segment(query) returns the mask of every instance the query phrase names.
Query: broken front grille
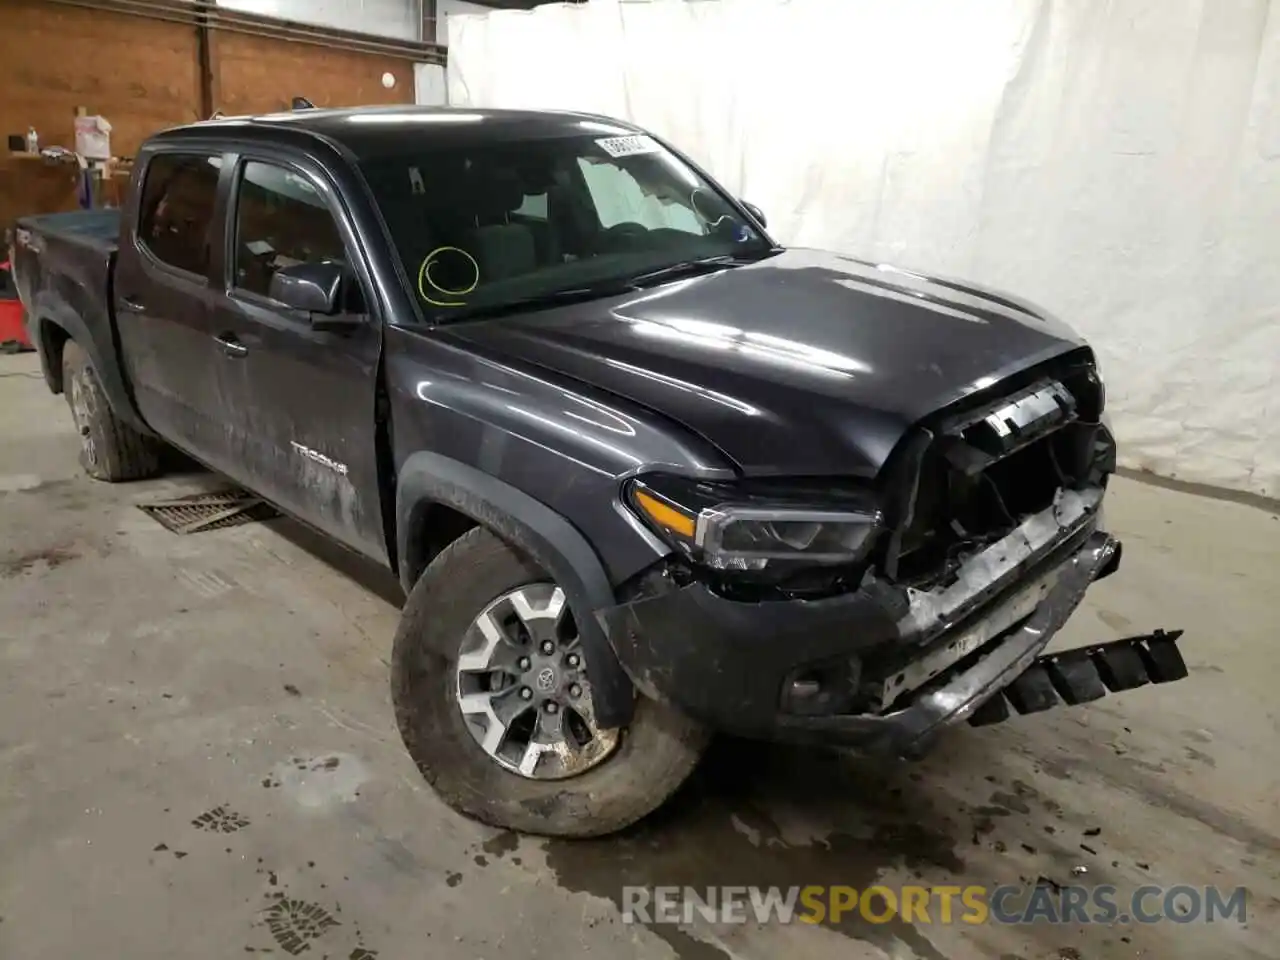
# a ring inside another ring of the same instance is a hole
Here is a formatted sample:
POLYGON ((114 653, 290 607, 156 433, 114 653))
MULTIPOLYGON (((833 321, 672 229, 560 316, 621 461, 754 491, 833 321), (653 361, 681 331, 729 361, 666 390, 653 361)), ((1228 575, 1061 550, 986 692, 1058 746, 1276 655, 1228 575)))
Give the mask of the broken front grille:
POLYGON ((1006 535, 1028 517, 1051 506, 1062 489, 1078 490, 1102 484, 1114 465, 1114 448, 1109 434, 1099 422, 1103 401, 1101 385, 1089 356, 1077 356, 1019 377, 996 393, 920 427, 895 457, 895 478, 889 487, 899 493, 891 514, 893 530, 883 558, 883 569, 890 580, 923 589, 946 584, 964 557, 1006 535))

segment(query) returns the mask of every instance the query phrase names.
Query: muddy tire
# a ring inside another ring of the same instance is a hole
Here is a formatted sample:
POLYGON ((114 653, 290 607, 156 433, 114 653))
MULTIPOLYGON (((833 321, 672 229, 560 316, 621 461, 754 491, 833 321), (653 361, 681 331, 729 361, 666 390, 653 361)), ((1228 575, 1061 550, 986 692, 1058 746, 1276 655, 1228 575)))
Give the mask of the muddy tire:
MULTIPOLYGON (((511 595, 542 589, 542 597, 564 596, 536 565, 484 528, 474 528, 434 559, 409 596, 395 641, 392 665, 392 697, 400 735, 421 773, 445 802, 467 816, 494 826, 547 836, 588 837, 608 834, 632 824, 661 805, 690 776, 707 744, 705 728, 669 708, 641 697, 631 725, 622 731, 600 731, 598 740, 582 741, 583 722, 570 723, 577 710, 591 719, 590 707, 566 698, 559 717, 567 740, 582 760, 574 765, 549 752, 545 762, 561 765, 543 779, 532 778, 541 755, 525 774, 517 728, 533 713, 535 729, 552 710, 533 690, 557 669, 539 665, 581 662, 572 638, 557 661, 540 656, 553 646, 548 633, 522 634, 510 614, 502 623, 517 636, 506 669, 527 673, 504 676, 498 693, 482 693, 505 714, 504 702, 519 713, 502 735, 516 741, 508 759, 491 749, 460 701, 477 699, 463 690, 469 664, 486 653, 465 652, 481 632, 498 644, 497 635, 481 630, 479 621, 511 595)), ((585 666, 580 682, 568 677, 562 690, 590 695, 585 666)))
POLYGON ((79 434, 81 443, 80 463, 87 474, 95 479, 116 482, 146 478, 159 472, 159 443, 118 419, 112 410, 86 354, 74 341, 68 341, 64 347, 62 358, 64 392, 79 434))

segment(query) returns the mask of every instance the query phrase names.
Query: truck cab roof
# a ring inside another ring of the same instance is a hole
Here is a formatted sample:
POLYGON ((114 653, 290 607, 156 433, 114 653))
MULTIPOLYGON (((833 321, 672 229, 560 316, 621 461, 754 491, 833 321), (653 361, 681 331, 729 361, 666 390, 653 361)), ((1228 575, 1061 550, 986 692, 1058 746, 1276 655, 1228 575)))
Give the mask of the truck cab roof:
POLYGON ((301 135, 341 146, 359 159, 368 159, 403 147, 406 135, 430 130, 433 141, 443 146, 506 141, 540 140, 594 133, 605 135, 627 135, 643 132, 631 124, 608 117, 578 112, 404 106, 327 109, 305 109, 272 114, 219 118, 165 130, 151 138, 150 143, 164 143, 222 135, 239 140, 254 140, 282 144, 297 143, 301 135))

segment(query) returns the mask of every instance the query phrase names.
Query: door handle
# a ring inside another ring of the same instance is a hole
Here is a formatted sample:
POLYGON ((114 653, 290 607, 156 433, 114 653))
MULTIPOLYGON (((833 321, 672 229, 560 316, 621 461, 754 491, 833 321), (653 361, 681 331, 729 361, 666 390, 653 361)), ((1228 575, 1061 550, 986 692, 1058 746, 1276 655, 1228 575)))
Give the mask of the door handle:
POLYGON ((140 301, 134 298, 122 295, 120 301, 122 306, 132 312, 141 314, 146 312, 145 305, 140 301))
POLYGON ((224 354, 233 358, 240 358, 246 356, 248 352, 248 347, 242 344, 233 334, 227 333, 214 338, 221 348, 224 354))

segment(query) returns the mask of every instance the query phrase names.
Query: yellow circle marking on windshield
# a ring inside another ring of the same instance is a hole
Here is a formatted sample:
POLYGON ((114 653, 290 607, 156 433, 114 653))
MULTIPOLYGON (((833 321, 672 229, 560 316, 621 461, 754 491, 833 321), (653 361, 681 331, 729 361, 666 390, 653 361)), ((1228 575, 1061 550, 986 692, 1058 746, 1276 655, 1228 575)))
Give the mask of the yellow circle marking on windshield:
POLYGON ((431 251, 424 259, 418 272, 418 293, 430 305, 440 307, 455 307, 464 305, 464 301, 449 301, 433 299, 427 292, 428 285, 432 291, 450 298, 463 297, 475 290, 479 280, 480 268, 475 258, 464 250, 451 246, 441 246, 431 251), (445 288, 432 279, 431 270, 440 255, 449 252, 457 253, 470 261, 474 271, 474 278, 470 285, 456 289, 445 288))

